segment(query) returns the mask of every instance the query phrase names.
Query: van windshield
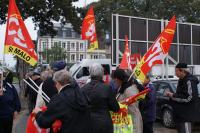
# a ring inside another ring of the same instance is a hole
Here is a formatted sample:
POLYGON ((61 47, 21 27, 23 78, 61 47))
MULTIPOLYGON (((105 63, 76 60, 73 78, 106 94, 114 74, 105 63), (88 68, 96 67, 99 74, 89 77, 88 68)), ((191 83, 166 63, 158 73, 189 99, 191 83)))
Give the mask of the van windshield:
POLYGON ((78 69, 79 65, 79 63, 75 63, 70 69, 71 70, 69 70, 72 75, 73 75, 76 70, 78 69))

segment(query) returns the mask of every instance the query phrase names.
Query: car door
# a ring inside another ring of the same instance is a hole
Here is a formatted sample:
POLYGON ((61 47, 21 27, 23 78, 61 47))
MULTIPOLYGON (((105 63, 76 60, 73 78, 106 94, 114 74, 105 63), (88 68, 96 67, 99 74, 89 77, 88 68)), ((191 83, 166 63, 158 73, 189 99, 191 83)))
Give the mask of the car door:
POLYGON ((169 97, 165 96, 164 95, 164 94, 167 88, 168 90, 169 88, 170 87, 168 83, 164 82, 156 82, 156 97, 157 101, 156 108, 157 117, 159 117, 159 119, 162 115, 162 111, 163 105, 164 107, 167 103, 168 105, 169 99, 169 97))

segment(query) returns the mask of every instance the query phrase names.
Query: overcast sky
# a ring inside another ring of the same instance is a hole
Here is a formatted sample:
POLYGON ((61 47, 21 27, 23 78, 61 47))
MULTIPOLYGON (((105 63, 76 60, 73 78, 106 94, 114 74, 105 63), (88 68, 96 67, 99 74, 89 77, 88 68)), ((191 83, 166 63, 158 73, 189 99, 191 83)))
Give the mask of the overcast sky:
MULTIPOLYGON (((37 32, 38 31, 34 30, 34 24, 32 22, 31 18, 29 18, 25 20, 25 24, 27 28, 28 25, 28 31, 32 39, 32 40, 36 40, 37 38, 37 32)), ((3 60, 3 50, 5 37, 6 25, 4 24, 5 25, 0 25, 0 34, 1 32, 0 37, 0 60, 3 60)), ((78 2, 74 2, 73 4, 78 7, 84 7, 85 5, 86 3, 86 5, 92 2, 99 1, 97 0, 79 0, 78 2)), ((14 60, 12 59, 12 55, 5 55, 5 61, 8 65, 9 64, 10 67, 14 66, 15 64, 14 60)))

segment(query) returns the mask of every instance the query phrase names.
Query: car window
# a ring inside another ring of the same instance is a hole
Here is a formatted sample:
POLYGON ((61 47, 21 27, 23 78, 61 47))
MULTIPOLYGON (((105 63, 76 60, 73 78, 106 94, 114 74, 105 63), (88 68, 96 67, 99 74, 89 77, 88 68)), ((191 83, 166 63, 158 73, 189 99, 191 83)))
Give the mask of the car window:
POLYGON ((198 89, 198 93, 200 96, 200 83, 197 85, 198 89))
POLYGON ((157 93, 162 94, 164 93, 165 89, 169 89, 170 87, 168 83, 161 82, 157 82, 157 93))

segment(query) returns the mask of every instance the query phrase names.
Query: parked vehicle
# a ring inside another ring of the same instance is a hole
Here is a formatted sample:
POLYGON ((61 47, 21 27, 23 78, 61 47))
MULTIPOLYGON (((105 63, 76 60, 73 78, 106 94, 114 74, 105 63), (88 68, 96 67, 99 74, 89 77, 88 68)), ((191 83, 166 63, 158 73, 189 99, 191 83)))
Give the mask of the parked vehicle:
POLYGON ((104 75, 105 75, 104 78, 106 78, 105 76, 110 75, 111 73, 111 59, 84 59, 80 62, 78 62, 73 65, 70 69, 69 71, 70 71, 72 75, 79 85, 81 88, 85 83, 86 85, 86 83, 89 78, 89 66, 93 63, 100 63, 104 69, 104 75))
POLYGON ((168 97, 163 94, 167 91, 171 91, 169 92, 175 93, 176 91, 177 84, 177 80, 171 80, 173 81, 165 80, 159 80, 157 81, 153 81, 154 86, 155 84, 156 92, 157 103, 156 108, 156 115, 157 119, 163 120, 162 121, 163 125, 166 127, 171 128, 175 127, 175 124, 173 118, 173 113, 172 115, 173 109, 169 101, 169 97, 168 97))

